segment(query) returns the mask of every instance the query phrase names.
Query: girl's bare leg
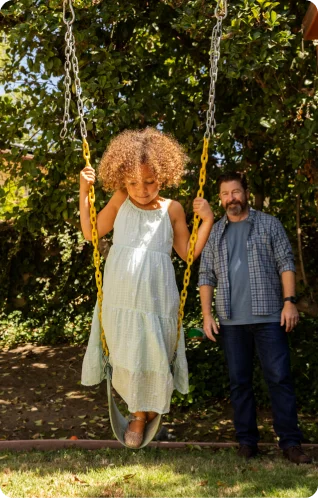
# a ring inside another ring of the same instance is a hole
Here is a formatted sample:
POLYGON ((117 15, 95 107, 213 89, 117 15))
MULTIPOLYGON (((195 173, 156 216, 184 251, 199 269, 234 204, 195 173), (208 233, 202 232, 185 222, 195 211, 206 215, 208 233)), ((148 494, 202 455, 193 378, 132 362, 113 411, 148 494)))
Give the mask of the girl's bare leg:
POLYGON ((126 445, 131 448, 138 448, 141 446, 144 436, 144 432, 146 423, 151 421, 157 416, 157 412, 145 412, 140 411, 130 414, 137 419, 131 420, 125 432, 124 439, 126 445))
POLYGON ((143 433, 147 419, 147 415, 146 412, 139 411, 131 414, 133 415, 133 416, 142 418, 144 420, 134 420, 129 423, 129 430, 133 432, 140 433, 140 434, 143 433))
POLYGON ((149 411, 150 412, 146 412, 147 418, 147 422, 151 422, 158 414, 157 412, 149 411))
POLYGON ((134 432, 138 433, 142 433, 144 431, 146 422, 151 422, 158 414, 155 412, 149 411, 151 412, 145 412, 139 411, 131 414, 135 416, 135 417, 139 417, 143 419, 144 420, 134 420, 129 423, 129 429, 134 432))

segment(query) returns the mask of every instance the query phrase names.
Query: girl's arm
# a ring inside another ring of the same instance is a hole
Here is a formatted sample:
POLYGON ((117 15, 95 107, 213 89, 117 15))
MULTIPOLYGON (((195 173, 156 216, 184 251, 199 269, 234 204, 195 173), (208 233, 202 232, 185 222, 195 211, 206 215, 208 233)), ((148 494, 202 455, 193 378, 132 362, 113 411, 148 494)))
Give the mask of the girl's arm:
MULTIPOLYGON (((190 234, 186 222, 185 214, 183 208, 180 203, 176 201, 172 201, 169 208, 169 212, 174 232, 174 239, 173 246, 178 255, 184 260, 186 261, 190 243, 190 234)), ((202 222, 198 230, 198 238, 195 246, 194 255, 195 260, 201 253, 209 236, 214 220, 214 216, 208 203, 205 199, 200 198, 196 198, 193 203, 193 210, 201 217, 202 222)))
MULTIPOLYGON (((89 193, 90 185, 93 185, 95 181, 95 172, 93 168, 87 165, 81 172, 80 177, 80 218, 82 231, 86 240, 92 240, 92 229, 89 212, 89 193)), ((107 204, 97 215, 97 225, 98 237, 101 238, 113 229, 114 222, 118 211, 121 205, 127 197, 127 193, 123 191, 116 191, 107 204)))

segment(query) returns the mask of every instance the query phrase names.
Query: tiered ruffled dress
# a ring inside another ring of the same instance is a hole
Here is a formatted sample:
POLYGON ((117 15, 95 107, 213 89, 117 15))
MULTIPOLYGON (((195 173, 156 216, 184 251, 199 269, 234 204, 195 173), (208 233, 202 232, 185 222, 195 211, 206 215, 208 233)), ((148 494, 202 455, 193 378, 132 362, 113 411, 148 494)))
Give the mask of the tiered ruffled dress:
MULTIPOLYGON (((127 404, 130 412, 143 411, 154 411, 161 414, 169 412, 171 396, 174 388, 184 394, 188 392, 188 374, 183 329, 179 341, 174 376, 171 375, 170 365, 176 343, 179 297, 171 255, 173 240, 173 231, 168 211, 169 201, 165 201, 162 208, 155 210, 145 210, 137 207, 127 198, 118 211, 114 226, 113 244, 106 261, 104 273, 102 317, 103 325, 110 354, 109 359, 113 369, 112 383, 114 388, 127 404)), ((82 367, 82 385, 93 385, 101 382, 105 376, 100 339, 100 329, 96 305, 93 318, 91 334, 82 367)))

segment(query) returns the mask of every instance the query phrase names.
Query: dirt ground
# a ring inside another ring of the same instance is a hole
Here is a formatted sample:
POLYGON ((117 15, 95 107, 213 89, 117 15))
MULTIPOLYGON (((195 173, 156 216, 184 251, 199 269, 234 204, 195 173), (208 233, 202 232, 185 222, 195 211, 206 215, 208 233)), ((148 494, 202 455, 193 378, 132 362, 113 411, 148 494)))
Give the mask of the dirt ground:
MULTIPOLYGON (((73 346, 40 346, 26 345, 18 348, 0 352, 0 411, 1 417, 0 440, 50 439, 68 439, 72 436, 82 439, 114 439, 108 416, 105 381, 100 386, 85 387, 80 384, 81 368, 85 347, 73 346)), ((165 439, 180 441, 216 441, 224 442, 235 441, 232 419, 232 411, 228 401, 213 402, 203 411, 199 411, 195 408, 182 410, 174 407, 169 415, 163 416, 163 425, 167 429, 165 439)), ((271 413, 267 411, 260 411, 258 419, 262 442, 276 442, 276 437, 271 426, 271 413)), ((303 426, 311 427, 318 422, 318 418, 300 416, 303 426)), ((306 443, 318 443, 311 438, 309 430, 306 443)), ((318 456, 318 450, 313 451, 318 456)), ((126 410, 123 402, 122 409, 126 410)))

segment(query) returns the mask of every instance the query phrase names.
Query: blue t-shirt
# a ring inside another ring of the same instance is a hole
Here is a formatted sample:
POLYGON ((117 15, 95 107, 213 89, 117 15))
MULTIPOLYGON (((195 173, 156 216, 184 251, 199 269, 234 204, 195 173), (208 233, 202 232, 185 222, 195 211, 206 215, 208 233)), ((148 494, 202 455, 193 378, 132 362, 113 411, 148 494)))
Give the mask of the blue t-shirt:
POLYGON ((226 231, 226 238, 228 254, 228 273, 230 288, 230 299, 231 319, 220 319, 220 323, 224 325, 237 325, 274 322, 280 322, 281 316, 281 310, 279 309, 273 315, 252 315, 252 305, 247 250, 247 241, 250 228, 250 224, 247 219, 239 222, 229 222, 226 231))

